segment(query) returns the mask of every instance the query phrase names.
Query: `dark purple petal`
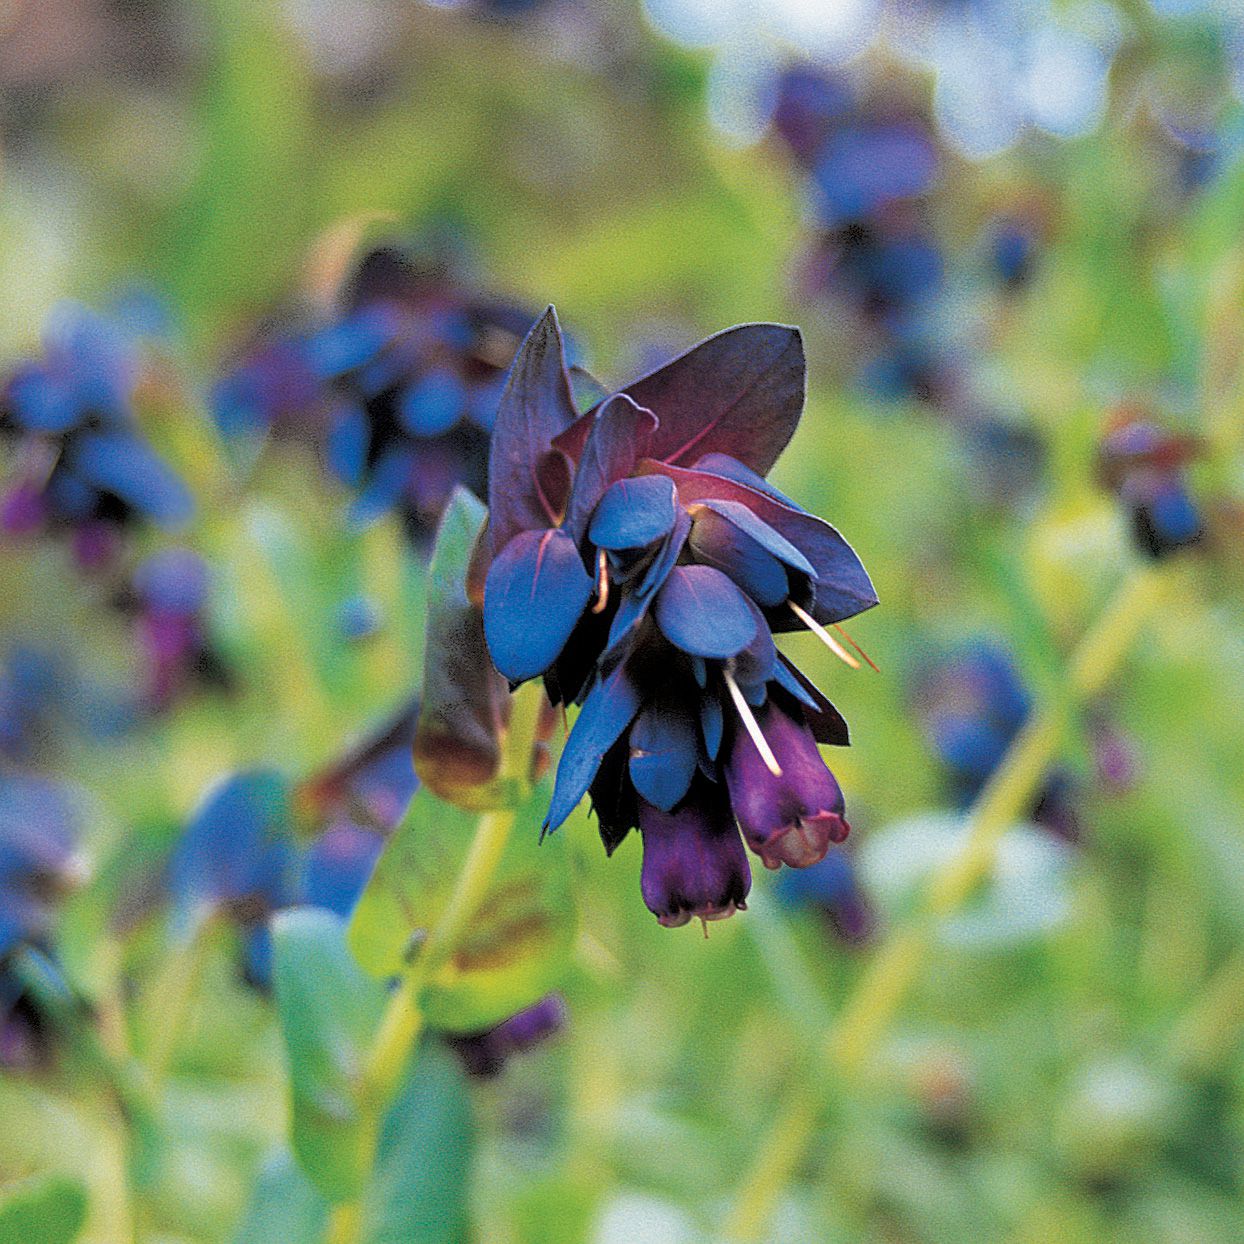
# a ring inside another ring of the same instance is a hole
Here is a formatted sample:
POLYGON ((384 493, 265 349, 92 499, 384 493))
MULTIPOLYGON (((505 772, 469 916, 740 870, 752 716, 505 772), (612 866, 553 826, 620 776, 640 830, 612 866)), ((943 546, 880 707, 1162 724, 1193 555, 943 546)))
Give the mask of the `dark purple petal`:
POLYGON ((719 788, 701 778, 695 782, 691 793, 676 810, 668 814, 642 801, 639 806, 639 819, 644 845, 640 887, 646 905, 664 927, 680 927, 694 917, 704 920, 723 919, 744 908, 752 876, 730 807, 719 788))
POLYGON ((558 768, 546 825, 547 832, 555 831, 570 815, 590 786, 605 754, 630 724, 639 708, 640 695, 623 663, 606 679, 597 683, 588 695, 565 744, 558 768))
POLYGON ((559 529, 521 531, 507 544, 489 569, 485 586, 484 627, 489 651, 497 669, 515 683, 544 672, 557 659, 592 594, 593 582, 572 539, 559 529))
POLYGON ((631 474, 638 459, 646 455, 657 421, 652 413, 637 406, 626 395, 614 395, 599 407, 576 469, 566 512, 565 527, 575 541, 581 540, 594 511, 608 488, 631 474))
POLYGON ((670 811, 686 794, 696 767, 697 750, 694 724, 690 716, 668 700, 650 705, 636 718, 629 737, 630 749, 629 769, 632 780, 641 797, 664 811, 670 811))
POLYGON ((831 843, 843 841, 848 832, 841 789, 822 759, 808 725, 771 703, 758 711, 756 719, 782 771, 777 777, 768 768, 747 732, 736 731, 725 775, 734 812, 748 845, 759 855, 767 868, 776 869, 784 863, 792 867, 806 867, 823 859, 831 843))
POLYGON ((802 691, 802 695, 791 691, 806 707, 804 715, 818 743, 837 746, 850 746, 849 725, 829 699, 783 654, 779 653, 775 669, 775 679, 790 692, 790 684, 794 683, 802 691))
POLYGON ((532 1048, 555 1034, 563 1028, 566 1018, 565 1004, 560 994, 550 993, 532 1006, 517 1013, 490 1029, 473 1033, 448 1035, 446 1039, 460 1059, 469 1075, 486 1078, 498 1075, 512 1055, 532 1048))
POLYGON ((502 551, 519 532, 542 529, 558 521, 558 514, 541 488, 537 470, 541 459, 550 449, 554 438, 577 418, 565 364, 561 332, 554 309, 550 306, 528 335, 516 355, 499 406, 493 434, 489 468, 489 503, 494 553, 502 551))
POLYGON ((635 478, 620 479, 610 486, 597 505, 588 529, 588 538, 594 546, 608 550, 624 550, 645 548, 668 534, 674 525, 678 506, 673 482, 662 476, 652 475, 635 478))
POLYGON ((685 652, 711 659, 723 659, 734 656, 752 642, 757 632, 757 623, 749 601, 727 576, 709 566, 686 565, 674 567, 656 599, 655 616, 658 626, 668 639, 685 652))
POLYGON ((763 493, 793 509, 802 510, 800 506, 761 475, 729 455, 720 453, 710 453, 696 460, 692 465, 692 469, 704 472, 739 483, 763 493))
MULTIPOLYGON (((681 503, 687 507, 706 500, 730 500, 745 505, 805 555, 816 571, 815 597, 811 611, 821 623, 830 623, 846 619, 877 604, 877 597, 867 573, 855 552, 836 530, 819 518, 788 506, 765 494, 721 476, 685 469, 648 459, 640 464, 641 472, 665 474, 675 482, 681 503)), ((779 619, 770 621, 775 631, 799 629, 802 625, 792 614, 790 622, 779 619)))
POLYGON ((661 423, 653 439, 652 456, 662 461, 687 464, 710 452, 725 452, 763 474, 770 469, 793 435, 804 405, 806 369, 801 335, 797 329, 775 324, 751 324, 734 327, 705 340, 681 356, 630 385, 624 391, 640 405, 653 411, 661 423))

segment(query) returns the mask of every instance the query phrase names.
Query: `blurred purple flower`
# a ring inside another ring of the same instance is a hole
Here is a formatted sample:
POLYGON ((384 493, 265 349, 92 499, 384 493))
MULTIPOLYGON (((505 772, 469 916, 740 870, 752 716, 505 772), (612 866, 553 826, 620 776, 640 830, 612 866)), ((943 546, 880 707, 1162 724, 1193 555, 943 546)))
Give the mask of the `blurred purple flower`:
POLYGON ((489 1029, 474 1033, 449 1035, 445 1038, 471 1076, 490 1078, 500 1074, 511 1055, 525 1052, 555 1035, 566 1025, 566 1006, 560 994, 550 993, 538 1002, 489 1029))

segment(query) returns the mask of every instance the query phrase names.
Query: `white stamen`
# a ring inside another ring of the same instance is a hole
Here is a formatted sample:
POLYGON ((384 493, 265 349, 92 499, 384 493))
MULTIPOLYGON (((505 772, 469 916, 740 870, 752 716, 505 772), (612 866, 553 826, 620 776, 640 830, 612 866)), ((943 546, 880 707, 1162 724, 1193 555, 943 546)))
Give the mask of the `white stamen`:
POLYGON ((723 676, 732 699, 742 722, 768 769, 774 777, 782 777, 782 770, 772 750, 764 736, 752 711, 731 673, 728 669, 723 669, 723 676))
POLYGON ((860 669, 860 662, 839 643, 831 634, 804 609, 793 600, 786 601, 792 611, 829 649, 836 656, 851 668, 860 669))
POLYGON ((603 548, 598 551, 597 601, 592 606, 592 613, 597 614, 601 613, 607 606, 609 594, 609 581, 608 577, 606 552, 603 548))

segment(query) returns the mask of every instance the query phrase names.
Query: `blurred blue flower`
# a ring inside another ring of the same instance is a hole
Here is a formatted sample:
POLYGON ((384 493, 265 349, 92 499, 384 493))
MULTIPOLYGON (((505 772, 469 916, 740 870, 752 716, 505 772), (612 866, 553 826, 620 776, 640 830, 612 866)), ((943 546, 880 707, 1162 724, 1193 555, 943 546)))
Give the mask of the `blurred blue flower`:
MULTIPOLYGON (((1030 695, 1010 654, 1002 645, 986 640, 974 640, 955 651, 919 678, 913 695, 926 740, 945 769, 952 799, 957 807, 966 808, 976 800, 1007 753, 1032 709, 1030 695)), ((1029 810, 1031 820, 1072 841, 1079 837, 1079 824, 1074 808, 1074 785, 1065 771, 1056 768, 1046 777, 1029 810)))
POLYGON ((261 333, 258 342, 214 387, 213 405, 219 425, 227 433, 263 433, 312 439, 320 445, 329 470, 357 493, 349 514, 362 526, 395 509, 403 515, 413 540, 422 547, 429 540, 450 491, 459 483, 482 495, 486 487, 488 438, 507 367, 531 316, 511 306, 476 295, 455 278, 447 261, 429 260, 394 246, 383 246, 364 255, 344 284, 339 306, 330 319, 261 333))
POLYGON ((107 318, 76 304, 62 304, 53 314, 45 331, 43 356, 18 365, 0 385, 0 435, 9 439, 18 469, 0 506, 0 520, 8 534, 22 534, 47 527, 70 530, 79 560, 88 567, 108 559, 123 528, 144 521, 172 528, 188 520, 194 504, 183 482, 152 448, 135 421, 133 402, 144 364, 140 339, 114 318, 107 318))
POLYGON ((874 914, 860 886, 857 871, 851 855, 844 845, 830 850, 820 862, 804 869, 782 871, 777 882, 777 893, 780 901, 790 906, 811 908, 822 914, 838 936, 851 943, 863 941, 871 934, 875 921, 874 914))
POLYGON ((1202 543, 1205 534, 1200 511, 1187 486, 1185 467, 1199 449, 1194 439, 1165 431, 1138 408, 1126 406, 1116 411, 1111 425, 1100 447, 1098 465, 1101 482, 1119 498, 1129 513, 1135 545, 1145 556, 1159 560, 1202 543))

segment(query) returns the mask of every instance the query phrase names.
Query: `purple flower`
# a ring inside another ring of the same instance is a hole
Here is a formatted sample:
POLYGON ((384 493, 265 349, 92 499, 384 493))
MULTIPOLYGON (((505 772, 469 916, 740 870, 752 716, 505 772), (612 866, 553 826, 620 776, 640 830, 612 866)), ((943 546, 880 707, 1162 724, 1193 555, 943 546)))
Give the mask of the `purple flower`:
POLYGON ((735 819, 765 863, 810 864, 846 832, 841 797, 815 743, 847 743, 846 724, 836 710, 774 647, 774 633, 808 627, 841 652, 825 628, 873 606, 877 599, 862 564, 840 534, 772 488, 763 477, 794 433, 804 401, 804 358, 797 330, 767 323, 724 331, 578 415, 572 402, 556 316, 551 308, 524 341, 500 405, 492 448, 489 521, 494 556, 484 589, 484 629, 493 663, 514 684, 540 676, 552 701, 582 705, 560 761, 546 827, 554 831, 589 792, 607 851, 638 825, 644 840, 644 899, 664 925, 730 915, 746 898, 749 876, 735 819))
POLYGON ((486 487, 489 430, 507 367, 530 319, 528 313, 473 293, 439 260, 429 262, 393 245, 367 252, 345 282, 339 306, 326 318, 308 317, 303 324, 262 333, 253 347, 214 388, 213 405, 219 425, 227 432, 273 434, 317 441, 333 474, 358 493, 350 511, 353 521, 363 525, 396 508, 417 544, 426 545, 454 485, 461 484, 482 496, 486 487))
POLYGON ((463 1064, 468 1074, 482 1078, 490 1078, 500 1073, 511 1056, 529 1050, 562 1030, 566 1021, 566 1004, 559 993, 550 993, 533 1005, 488 1029, 474 1033, 449 1035, 446 1039, 463 1064))
POLYGON ((824 766, 813 733, 800 713, 794 717, 772 702, 756 714, 759 728, 780 768, 780 775, 774 775, 749 735, 737 732, 725 773, 735 814, 748 846, 759 855, 766 867, 775 871, 784 863, 794 868, 806 867, 824 858, 831 843, 843 842, 849 831, 842 792, 832 773, 824 766))
POLYGON ((194 506, 185 485, 149 444, 134 420, 134 396, 145 366, 140 340, 122 324, 68 303, 55 310, 45 333, 43 356, 19 365, 0 386, 0 433, 14 443, 18 480, 1 504, 4 530, 18 535, 44 526, 71 532, 80 563, 89 570, 109 558, 121 530, 146 520, 165 527, 177 527, 188 519, 194 506))

